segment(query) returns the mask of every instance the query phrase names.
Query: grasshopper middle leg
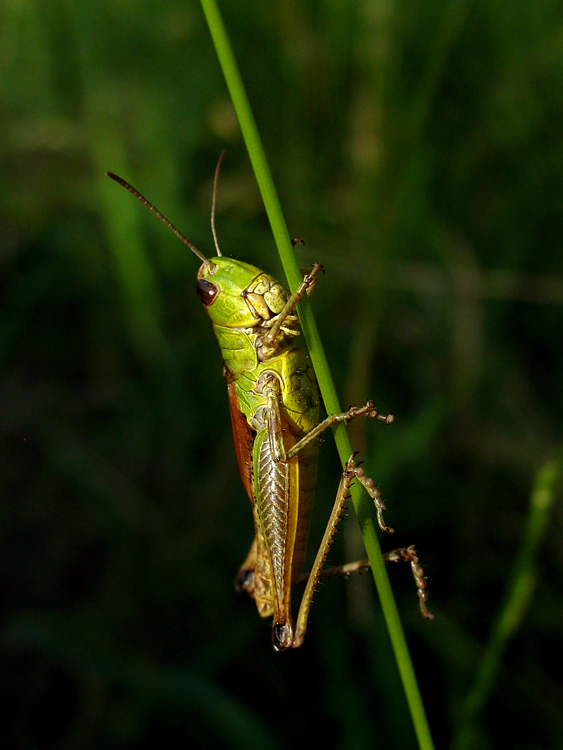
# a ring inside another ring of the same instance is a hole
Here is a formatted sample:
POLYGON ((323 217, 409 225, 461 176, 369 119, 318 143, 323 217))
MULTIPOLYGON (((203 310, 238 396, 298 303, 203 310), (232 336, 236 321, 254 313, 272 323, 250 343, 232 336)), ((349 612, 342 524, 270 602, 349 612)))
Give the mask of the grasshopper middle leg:
MULTIPOLYGON (((268 409, 269 437, 271 444, 271 449, 276 461, 285 462, 293 457, 330 427, 339 422, 347 422, 356 417, 361 416, 376 418, 390 425, 393 421, 393 415, 380 415, 377 411, 373 402, 369 400, 365 406, 360 407, 354 406, 342 413, 330 415, 310 431, 287 451, 283 444, 279 402, 281 386, 279 379, 274 373, 264 372, 261 377, 263 381, 260 385, 260 389, 266 396, 268 400, 268 409)), ((393 529, 387 526, 383 519, 383 512, 386 508, 379 491, 370 477, 365 476, 365 472, 361 467, 354 464, 351 457, 347 465, 348 469, 366 490, 373 500, 376 508, 378 523, 382 531, 393 533, 393 529)))
MULTIPOLYGON (((361 416, 376 418, 387 424, 393 423, 393 415, 380 415, 377 411, 373 402, 369 400, 364 407, 353 406, 344 413, 330 415, 294 445, 286 454, 286 459, 290 459, 312 441, 316 439, 326 430, 339 422, 347 422, 356 417, 361 416)), ((379 491, 371 478, 366 476, 362 467, 353 465, 352 456, 347 465, 347 471, 351 471, 355 477, 366 490, 373 500, 376 508, 378 523, 383 532, 393 533, 393 529, 387 526, 383 519, 383 512, 386 508, 379 491)))

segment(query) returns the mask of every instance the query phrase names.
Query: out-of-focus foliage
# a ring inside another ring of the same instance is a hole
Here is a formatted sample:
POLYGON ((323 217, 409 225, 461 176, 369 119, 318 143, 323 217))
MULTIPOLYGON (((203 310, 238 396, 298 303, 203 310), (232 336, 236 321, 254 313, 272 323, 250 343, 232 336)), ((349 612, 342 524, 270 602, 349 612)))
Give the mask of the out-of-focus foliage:
MULTIPOLYGON (((369 580, 325 583, 316 596, 305 646, 296 654, 273 655, 268 626, 231 588, 252 537, 250 510, 237 474, 219 352, 193 290, 198 260, 123 190, 103 176, 108 168, 130 180, 205 252, 212 247, 209 217, 213 171, 221 147, 228 150, 219 194, 218 231, 223 251, 279 274, 264 213, 199 5, 193 0, 96 2, 5 0, 0 7, 0 540, 3 747, 142 748, 190 741, 190 746, 283 747, 329 735, 329 747, 414 747, 397 676, 369 580)), ((397 418, 392 428, 356 424, 354 437, 388 504, 388 520, 398 531, 386 546, 416 543, 429 580, 435 622, 421 621, 409 572, 397 566, 391 571, 437 746, 461 740, 463 706, 524 536, 530 494, 540 468, 560 450, 562 417, 563 215, 563 107, 562 6, 550 0, 489 2, 251 2, 222 0, 223 10, 291 231, 306 238, 302 265, 321 260, 327 272, 315 291, 314 306, 344 404, 371 398, 397 418)), ((537 559, 535 591, 476 724, 474 747, 558 748, 563 734, 563 691, 552 655, 560 652, 563 615, 560 504, 555 504, 537 559)), ((340 472, 329 440, 323 447, 315 539, 332 502, 340 472)), ((331 554, 334 562, 356 555, 352 518, 331 554)))

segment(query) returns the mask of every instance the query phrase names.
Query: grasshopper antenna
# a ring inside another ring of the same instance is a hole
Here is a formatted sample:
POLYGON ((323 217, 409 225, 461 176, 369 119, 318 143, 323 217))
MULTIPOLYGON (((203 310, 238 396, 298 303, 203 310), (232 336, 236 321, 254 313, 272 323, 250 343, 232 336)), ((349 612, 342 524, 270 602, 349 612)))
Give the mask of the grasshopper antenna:
POLYGON ((208 261, 198 248, 192 243, 162 214, 140 193, 127 182, 118 176, 108 171, 107 176, 118 183, 126 189, 143 204, 154 214, 169 228, 170 228, 179 239, 194 252, 195 255, 204 263, 208 263, 208 261))
POLYGON ((218 188, 218 182, 221 168, 226 152, 224 148, 221 153, 215 170, 213 190, 211 217, 211 224, 212 232, 217 253, 218 256, 222 256, 218 243, 215 225, 215 219, 216 203, 218 188))

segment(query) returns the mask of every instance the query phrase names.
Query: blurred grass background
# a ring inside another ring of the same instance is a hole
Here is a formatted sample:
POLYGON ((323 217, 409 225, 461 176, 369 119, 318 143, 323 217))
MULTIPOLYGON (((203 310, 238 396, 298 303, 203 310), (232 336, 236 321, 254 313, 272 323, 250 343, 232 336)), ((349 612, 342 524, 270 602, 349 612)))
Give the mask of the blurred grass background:
MULTIPOLYGON (((5 0, 0 9, 0 552, 3 748, 150 748, 156 744, 280 749, 311 740, 337 748, 414 747, 412 731, 370 579, 326 582, 316 595, 304 648, 293 654, 275 655, 268 626, 231 585, 252 539, 251 514, 237 471, 218 347, 194 291, 197 259, 134 199, 104 176, 108 168, 131 181, 203 251, 213 251, 209 221, 213 172, 221 147, 228 150, 220 186, 217 229, 223 251, 281 275, 274 245, 200 7, 194 0, 97 2, 5 0)), ((553 656, 561 650, 563 618, 561 524, 560 500, 563 266, 562 248, 563 87, 562 5, 551 0, 498 2, 296 2, 264 3, 220 2, 291 231, 305 237, 302 266, 319 259, 327 270, 313 297, 314 309, 344 405, 370 398, 397 418, 392 428, 355 424, 352 434, 388 504, 387 520, 398 531, 384 548, 416 542, 428 579, 435 622, 420 619, 410 573, 397 566, 390 570, 437 747, 559 748, 563 737, 563 689, 553 656), (524 556, 526 588, 496 675, 471 726, 467 726, 467 699, 516 565, 524 556), (550 460, 554 473, 544 494, 532 493, 550 460), (529 523, 532 496, 546 515, 537 527, 529 523)), ((318 538, 333 499, 340 470, 329 439, 323 447, 316 517, 318 538)), ((360 556, 351 517, 330 555, 333 563, 360 556)))

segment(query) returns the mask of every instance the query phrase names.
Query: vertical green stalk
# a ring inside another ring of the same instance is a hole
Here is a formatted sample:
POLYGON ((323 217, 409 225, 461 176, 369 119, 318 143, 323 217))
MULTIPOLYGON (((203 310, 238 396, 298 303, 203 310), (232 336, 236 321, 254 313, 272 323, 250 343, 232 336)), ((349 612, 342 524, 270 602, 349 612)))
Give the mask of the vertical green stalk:
POLYGON ((519 627, 533 595, 537 578, 537 556, 540 544, 556 494, 560 487, 563 475, 563 451, 556 458, 548 462, 538 471, 531 494, 524 538, 513 567, 512 577, 509 581, 481 659, 476 670, 474 680, 464 704, 462 720, 456 737, 452 747, 456 750, 470 750, 474 747, 478 733, 478 722, 491 693, 500 670, 503 656, 510 640, 519 627))
MULTIPOLYGON (((237 116, 264 203, 283 267, 291 290, 295 290, 301 281, 301 274, 290 241, 290 237, 241 76, 218 8, 215 0, 200 0, 237 116)), ((430 750, 433 745, 419 689, 377 537, 375 516, 372 502, 356 482, 352 487, 352 498, 375 581, 420 748, 430 750)), ((307 299, 299 304, 298 310, 303 332, 315 370, 324 403, 328 413, 339 413, 341 409, 317 328, 307 299)), ((343 466, 353 451, 345 424, 334 427, 335 441, 343 466)))

